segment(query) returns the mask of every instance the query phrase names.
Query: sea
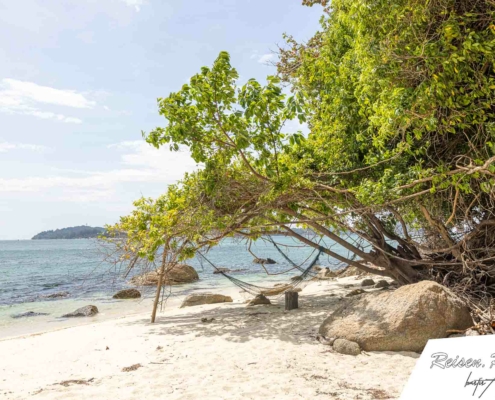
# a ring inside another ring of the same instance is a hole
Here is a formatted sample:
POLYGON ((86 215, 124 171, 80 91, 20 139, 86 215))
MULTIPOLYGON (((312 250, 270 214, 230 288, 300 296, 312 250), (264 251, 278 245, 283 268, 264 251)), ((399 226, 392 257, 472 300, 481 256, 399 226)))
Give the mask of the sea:
MULTIPOLYGON (((120 289, 133 287, 127 282, 132 276, 144 272, 137 269, 124 278, 125 268, 108 260, 108 247, 96 239, 74 239, 70 240, 34 240, 0 241, 0 338, 4 338, 57 329, 75 325, 115 318, 137 313, 150 312, 156 287, 138 288, 142 293, 142 298, 134 300, 116 300, 111 297, 120 289), (62 315, 89 304, 98 306, 99 312, 96 318, 63 318, 62 315), (28 312, 38 313, 43 315, 18 318, 19 315, 28 312), (66 297, 49 298, 55 293, 64 293, 66 297)), ((290 282, 290 278, 300 274, 271 242, 259 239, 251 247, 251 252, 262 258, 272 258, 276 264, 262 266, 253 262, 253 255, 248 251, 246 242, 233 238, 226 238, 205 255, 207 260, 199 256, 185 262, 195 268, 200 278, 198 282, 170 287, 161 309, 177 304, 172 299, 194 292, 222 292, 222 288, 230 288, 235 284, 220 274, 214 274, 215 267, 241 271, 230 274, 237 279, 259 286, 271 287, 276 282, 290 282)), ((273 238, 278 244, 279 248, 290 260, 304 268, 313 261, 318 252, 289 237, 279 236, 273 238)), ((320 255, 317 265, 338 269, 341 265, 324 255, 320 255)), ((325 243, 336 252, 347 256, 345 250, 335 243, 325 243)))

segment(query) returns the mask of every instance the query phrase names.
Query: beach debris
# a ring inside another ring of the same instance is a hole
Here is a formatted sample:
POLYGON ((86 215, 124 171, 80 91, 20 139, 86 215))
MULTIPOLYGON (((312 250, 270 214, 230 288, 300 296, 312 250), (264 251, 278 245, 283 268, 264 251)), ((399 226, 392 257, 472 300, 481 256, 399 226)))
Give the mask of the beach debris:
POLYGON ((51 294, 41 296, 44 298, 50 299, 57 298, 64 298, 69 296, 70 294, 69 292, 65 291, 61 292, 59 292, 51 294))
POLYGON ((304 279, 300 276, 295 276, 290 278, 291 280, 292 281, 296 281, 294 282, 301 281, 304 279))
POLYGON ((202 319, 201 317, 201 322, 203 323, 207 323, 211 322, 215 320, 215 318, 211 317, 213 318, 209 318, 203 317, 202 319))
POLYGON ((257 294, 254 299, 250 300, 247 305, 247 306, 264 305, 270 305, 271 303, 271 302, 267 297, 262 294, 257 294))
MULTIPOLYGON (((199 280, 199 276, 194 268, 185 264, 177 264, 165 271, 165 274, 162 281, 162 285, 176 285, 193 282, 199 280)), ((158 283, 160 275, 160 269, 133 277, 130 281, 131 284, 141 286, 156 286, 158 283)))
POLYGON ((218 268, 212 272, 214 273, 212 274, 228 273, 233 271, 228 268, 218 268))
POLYGON ((320 343, 324 345, 333 346, 334 343, 336 339, 334 338, 326 338, 325 336, 317 334, 316 338, 320 343))
POLYGON ((106 350, 109 350, 110 349, 107 345, 106 348, 106 350))
POLYGON ((276 264, 276 261, 270 258, 262 259, 264 258, 256 258, 252 261, 255 263, 260 264, 276 264))
POLYGON ((134 371, 142 367, 142 365, 138 363, 139 364, 135 364, 128 367, 124 367, 122 370, 122 372, 129 372, 134 371))
POLYGON ((318 272, 322 270, 322 267, 318 265, 314 265, 311 269, 313 271, 318 272))
POLYGON ((161 346, 157 346, 156 350, 158 351, 163 349, 163 347, 161 346))
POLYGON ((338 270, 337 273, 340 278, 346 277, 357 276, 365 276, 367 273, 361 270, 354 266, 347 266, 342 269, 338 270))
POLYGON ((344 339, 336 339, 333 344, 333 349, 337 352, 341 354, 357 356, 361 353, 361 349, 358 343, 344 339))
POLYGON ((91 379, 83 380, 85 379, 68 380, 58 383, 54 384, 57 385, 57 384, 62 386, 67 387, 71 385, 87 385, 92 382, 93 382, 95 378, 89 378, 91 379))
POLYGON ((429 281, 423 281, 419 283, 403 286, 394 291, 380 291, 368 293, 367 295, 348 299, 323 322, 319 329, 319 333, 327 337, 336 337, 356 342, 364 351, 409 351, 418 352, 422 351, 428 340, 447 337, 449 330, 466 330, 474 325, 468 308, 464 302, 451 291, 435 282, 429 281))
POLYGON ((141 298, 141 293, 136 289, 133 288, 129 289, 125 289, 121 290, 114 295, 113 298, 116 299, 130 299, 141 298))
POLYGON ((228 268, 218 268, 212 272, 214 273, 213 274, 227 273, 231 273, 244 272, 248 270, 246 269, 236 269, 232 270, 228 268))
POLYGON ((62 315, 63 318, 76 317, 88 317, 96 315, 99 312, 97 307, 93 305, 90 305, 83 307, 76 310, 74 312, 62 315))
POLYGON ((322 279, 327 279, 334 278, 338 275, 335 272, 330 270, 330 268, 326 267, 328 268, 322 268, 318 273, 317 278, 321 280, 322 279))
POLYGON ((346 294, 346 297, 350 297, 358 295, 365 293, 365 290, 361 289, 355 289, 350 292, 346 294))
POLYGON ((229 302, 233 302, 232 297, 219 294, 205 293, 199 294, 192 294, 187 296, 180 307, 182 308, 186 307, 202 305, 209 304, 222 303, 229 302))
POLYGON ((363 287, 370 286, 374 286, 375 284, 374 280, 369 278, 368 279, 364 279, 361 283, 362 288, 363 287))
POLYGON ((388 281, 384 280, 379 280, 374 286, 374 288, 388 288, 390 285, 388 281))
POLYGON ((36 312, 32 311, 28 311, 23 313, 17 314, 12 315, 11 318, 17 319, 19 318, 23 318, 39 316, 45 316, 50 314, 48 313, 36 312))

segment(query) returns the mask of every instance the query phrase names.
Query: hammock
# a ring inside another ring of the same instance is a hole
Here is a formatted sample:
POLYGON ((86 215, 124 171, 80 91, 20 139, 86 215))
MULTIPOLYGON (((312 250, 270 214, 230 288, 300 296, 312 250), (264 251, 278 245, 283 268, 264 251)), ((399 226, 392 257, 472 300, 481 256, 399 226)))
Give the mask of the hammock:
POLYGON ((220 274, 222 275, 244 291, 250 294, 255 295, 262 294, 270 296, 282 293, 288 290, 296 287, 310 274, 311 270, 318 260, 323 250, 323 249, 320 245, 319 251, 314 259, 306 269, 302 269, 300 266, 296 266, 288 257, 284 257, 302 272, 300 281, 295 283, 291 283, 279 288, 275 287, 268 288, 248 283, 229 275, 216 266, 199 251, 196 254, 200 256, 202 260, 206 261, 210 265, 220 274))

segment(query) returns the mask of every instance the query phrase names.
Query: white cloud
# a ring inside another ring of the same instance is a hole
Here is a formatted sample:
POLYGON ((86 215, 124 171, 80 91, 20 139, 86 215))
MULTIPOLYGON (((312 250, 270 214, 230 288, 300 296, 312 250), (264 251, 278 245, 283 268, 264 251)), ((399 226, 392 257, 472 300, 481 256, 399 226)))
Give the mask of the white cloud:
POLYGON ((137 11, 135 12, 139 12, 141 8, 141 6, 145 4, 145 0, 120 0, 122 1, 129 6, 134 8, 137 11))
POLYGON ((62 90, 46 86, 42 86, 32 82, 21 81, 12 79, 2 79, 2 87, 7 88, 0 93, 1 98, 5 97, 9 98, 15 102, 22 102, 27 100, 31 100, 35 102, 48 104, 65 106, 77 108, 90 108, 95 107, 96 103, 85 98, 83 94, 77 92, 72 90, 62 90))
POLYGON ((32 82, 21 81, 12 79, 2 79, 0 86, 0 111, 11 114, 17 114, 28 115, 44 119, 50 119, 63 122, 72 123, 82 123, 81 119, 50 111, 41 110, 40 106, 63 106, 73 108, 82 109, 93 108, 97 103, 87 99, 84 94, 71 90, 62 90, 46 86, 42 86, 32 82))
MULTIPOLYGON (((56 196, 57 200, 71 200, 80 202, 97 201, 104 199, 110 200, 115 199, 120 184, 127 183, 150 183, 164 186, 174 183, 182 177, 186 171, 195 171, 198 167, 187 150, 172 152, 165 147, 158 149, 152 147, 144 141, 127 141, 108 146, 109 150, 121 152, 121 168, 107 171, 73 171, 69 170, 59 171, 59 175, 51 176, 4 179, 0 178, 0 193, 27 192, 48 193, 56 196)), ((137 198, 140 193, 136 193, 137 198)))
POLYGON ((12 150, 27 150, 37 152, 42 152, 49 149, 48 148, 48 147, 40 145, 33 144, 17 143, 4 142, 0 142, 0 153, 2 152, 6 152, 12 150))
POLYGON ((275 54, 264 54, 258 58, 258 63, 260 63, 265 64, 271 61, 275 58, 275 54))

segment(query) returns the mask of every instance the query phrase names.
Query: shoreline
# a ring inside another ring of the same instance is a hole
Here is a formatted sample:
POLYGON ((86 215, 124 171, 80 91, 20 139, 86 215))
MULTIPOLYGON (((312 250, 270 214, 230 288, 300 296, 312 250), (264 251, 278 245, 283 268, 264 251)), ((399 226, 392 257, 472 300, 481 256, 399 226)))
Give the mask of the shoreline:
POLYGON ((418 356, 414 353, 371 352, 354 357, 339 354, 315 339, 320 322, 339 304, 339 295, 345 293, 344 285, 359 283, 352 277, 329 281, 309 282, 300 294, 300 308, 287 312, 283 306, 283 296, 271 297, 273 305, 246 307, 243 297, 236 288, 217 290, 211 292, 232 295, 234 302, 179 308, 171 305, 159 313, 156 324, 149 323, 150 312, 136 314, 33 334, 0 339, 0 377, 0 391, 5 399, 23 399, 32 396, 43 399, 85 398, 89 397, 126 399, 145 398, 193 399, 200 398, 312 398, 321 395, 341 400, 358 397, 362 399, 397 398, 406 382, 418 356), (125 368, 140 364, 135 370, 125 372, 125 368), (210 322, 203 323, 201 318, 214 319, 210 322))

